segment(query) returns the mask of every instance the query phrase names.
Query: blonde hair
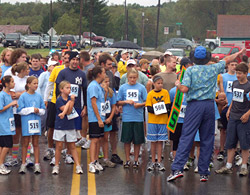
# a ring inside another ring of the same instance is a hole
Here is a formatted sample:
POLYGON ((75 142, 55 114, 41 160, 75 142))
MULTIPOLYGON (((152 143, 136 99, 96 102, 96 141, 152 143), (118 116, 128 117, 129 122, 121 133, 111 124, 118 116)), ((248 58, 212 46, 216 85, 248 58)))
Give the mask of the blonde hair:
POLYGON ((17 73, 19 73, 23 70, 24 70, 28 69, 26 68, 29 67, 28 63, 24 62, 19 62, 21 63, 14 64, 11 69, 12 74, 15 75, 17 71, 17 73))
POLYGON ((71 83, 65 80, 64 80, 60 82, 59 87, 58 85, 59 90, 63 89, 67 84, 69 84, 71 83))
MULTIPOLYGON (((109 86, 108 88, 108 95, 111 99, 113 96, 114 92, 109 86)), ((108 78, 110 80, 109 78, 106 74, 105 79, 107 79, 108 78)))
POLYGON ((138 77, 139 75, 138 71, 134 68, 131 68, 127 73, 127 77, 131 74, 137 74, 138 77))
MULTIPOLYGON (((12 52, 15 51, 11 48, 8 48, 4 49, 1 53, 0 58, 2 62, 6 63, 5 57, 6 53, 10 51, 12 52)), ((9 62, 8 61, 8 63, 9 63, 9 62)))

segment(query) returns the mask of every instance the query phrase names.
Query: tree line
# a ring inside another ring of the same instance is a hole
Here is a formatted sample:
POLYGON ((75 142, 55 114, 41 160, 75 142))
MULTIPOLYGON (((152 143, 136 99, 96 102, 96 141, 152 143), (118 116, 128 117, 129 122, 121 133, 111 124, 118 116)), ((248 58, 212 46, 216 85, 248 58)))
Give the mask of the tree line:
MULTIPOLYGON (((159 34, 159 44, 162 44, 172 37, 177 37, 176 30, 181 30, 181 37, 190 39, 192 38, 200 40, 204 39, 206 35, 206 30, 216 30, 218 14, 246 15, 250 14, 250 1, 242 0, 198 0, 194 1, 186 0, 181 0, 174 2, 162 3, 160 7, 159 34), (169 27, 169 34, 164 36, 164 27, 169 27), (175 25, 180 22, 183 25, 175 25)), ((98 35, 104 36, 108 38, 113 38, 117 41, 123 39, 124 35, 125 16, 124 5, 107 5, 107 1, 103 0, 83 0, 82 32, 89 31, 92 22, 92 31, 98 35)), ((14 4, 4 3, 0 5, 0 25, 13 24, 31 25, 31 30, 46 33, 49 28, 49 15, 50 5, 41 3, 18 3, 14 4)), ((155 38, 157 19, 157 5, 146 7, 136 4, 127 4, 128 14, 128 39, 133 42, 136 38, 138 44, 141 45, 142 23, 142 12, 144 12, 144 46, 153 47, 155 44, 155 38)), ((52 13, 52 23, 58 34, 79 34, 80 0, 60 0, 53 2, 52 13)))

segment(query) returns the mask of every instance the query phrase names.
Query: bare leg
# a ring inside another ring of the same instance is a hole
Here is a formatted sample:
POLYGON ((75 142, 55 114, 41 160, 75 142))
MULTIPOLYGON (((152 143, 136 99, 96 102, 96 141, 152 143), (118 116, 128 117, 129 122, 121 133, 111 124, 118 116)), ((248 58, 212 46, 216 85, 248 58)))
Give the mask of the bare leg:
POLYGON ((156 141, 157 147, 158 161, 160 164, 161 160, 162 152, 162 148, 163 142, 162 141, 158 141, 157 143, 156 141))
POLYGON ((104 154, 104 159, 108 159, 108 147, 109 149, 108 145, 109 147, 108 142, 109 132, 104 132, 104 137, 102 141, 103 142, 103 146, 102 146, 104 154))
POLYGON ((98 138, 91 138, 90 151, 89 149, 90 155, 90 161, 93 162, 96 160, 96 154, 97 146, 98 138))
POLYGON ((111 146, 112 154, 117 154, 117 131, 111 131, 110 134, 110 142, 111 146))
POLYGON ((156 163, 155 162, 156 148, 156 146, 157 142, 151 142, 151 150, 152 162, 156 163))
POLYGON ((53 148, 53 138, 54 128, 49 128, 48 131, 48 148, 53 148))
POLYGON ((234 158, 235 150, 236 149, 228 149, 227 152, 227 161, 228 163, 232 163, 234 158))
POLYGON ((141 144, 134 144, 134 157, 135 161, 138 161, 140 148, 141 144))
POLYGON ((56 145, 55 158, 55 166, 59 166, 60 156, 61 158, 61 153, 63 146, 63 142, 61 141, 56 141, 56 145))
POLYGON ((32 142, 34 150, 35 163, 37 163, 35 164, 39 163, 39 136, 38 135, 34 135, 33 137, 32 135, 32 142))
POLYGON ((248 159, 249 155, 249 150, 243 150, 241 151, 242 157, 242 164, 247 164, 248 159))
POLYGON ((6 156, 9 150, 9 148, 3 147, 2 149, 1 147, 0 154, 0 164, 1 166, 4 162, 6 156))
POLYGON ((125 151, 126 161, 130 161, 130 153, 131 143, 125 143, 124 145, 125 151))
POLYGON ((67 144, 70 150, 76 165, 76 166, 80 165, 78 155, 75 144, 75 142, 68 142, 67 144))
POLYGON ((22 139, 22 164, 25 164, 26 160, 27 150, 29 144, 30 138, 30 136, 23 136, 22 139))
POLYGON ((220 151, 224 151, 224 147, 226 140, 226 130, 225 129, 221 129, 220 132, 220 151))

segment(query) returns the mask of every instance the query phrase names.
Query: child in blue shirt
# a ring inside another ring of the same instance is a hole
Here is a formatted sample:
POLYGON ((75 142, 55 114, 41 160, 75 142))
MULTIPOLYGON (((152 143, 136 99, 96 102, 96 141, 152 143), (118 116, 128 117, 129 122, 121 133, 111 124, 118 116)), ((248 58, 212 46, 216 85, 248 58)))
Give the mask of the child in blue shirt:
POLYGON ((17 101, 12 101, 11 95, 10 93, 10 89, 13 89, 15 85, 14 80, 11 76, 4 76, 2 79, 2 83, 4 88, 3 90, 0 94, 0 122, 1 120, 0 127, 0 174, 9 174, 11 171, 6 168, 4 164, 3 165, 6 156, 9 150, 9 149, 13 147, 13 142, 12 135, 15 135, 15 127, 14 116, 12 107, 17 107, 17 101))
POLYGON ((119 90, 117 99, 118 105, 123 106, 122 121, 122 131, 121 140, 124 144, 125 149, 126 161, 123 168, 130 168, 130 153, 131 141, 134 145, 134 162, 133 167, 138 169, 139 164, 138 159, 139 155, 140 145, 145 142, 144 129, 143 106, 144 108, 146 102, 147 94, 146 88, 142 85, 136 82, 138 78, 138 71, 133 68, 128 71, 127 75, 128 83, 122 85, 119 90))
POLYGON ((26 173, 26 158, 27 150, 30 140, 31 135, 32 137, 32 142, 34 149, 35 162, 35 166, 34 173, 41 173, 41 170, 39 160, 39 137, 41 134, 41 115, 45 115, 45 106, 42 98, 41 95, 34 91, 36 91, 38 87, 38 79, 34 76, 32 76, 27 79, 25 89, 27 90, 20 97, 18 101, 19 106, 17 110, 19 115, 21 115, 22 133, 22 164, 20 168, 19 173, 26 173))

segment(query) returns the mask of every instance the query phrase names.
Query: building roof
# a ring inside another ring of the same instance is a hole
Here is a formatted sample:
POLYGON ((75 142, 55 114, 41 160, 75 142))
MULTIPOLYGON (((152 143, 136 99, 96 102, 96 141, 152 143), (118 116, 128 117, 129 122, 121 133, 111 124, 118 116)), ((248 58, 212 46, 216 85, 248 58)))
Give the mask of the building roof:
POLYGON ((29 25, 0 25, 0 32, 2 32, 6 34, 18 32, 25 32, 29 34, 31 33, 31 29, 29 25))
POLYGON ((235 38, 249 38, 250 36, 250 15, 218 15, 217 22, 217 35, 218 37, 235 38))

